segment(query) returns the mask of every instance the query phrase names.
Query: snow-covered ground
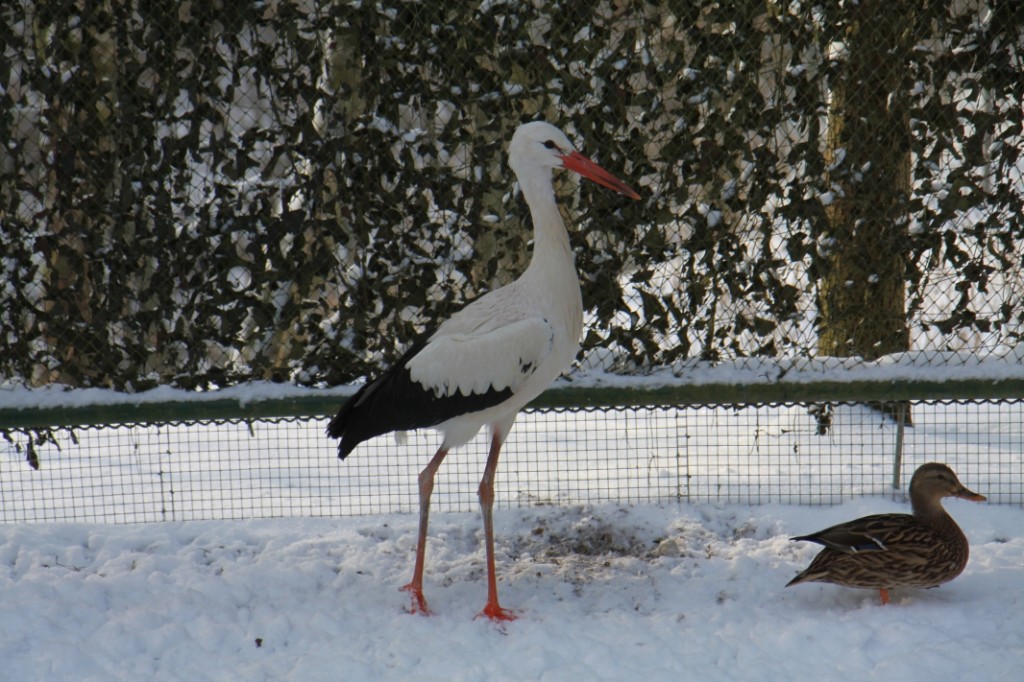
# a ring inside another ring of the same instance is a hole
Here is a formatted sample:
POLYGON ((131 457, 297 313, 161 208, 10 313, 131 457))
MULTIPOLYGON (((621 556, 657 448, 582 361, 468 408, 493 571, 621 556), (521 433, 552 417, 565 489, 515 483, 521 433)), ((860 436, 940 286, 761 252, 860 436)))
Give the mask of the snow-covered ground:
POLYGON ((963 576, 935 590, 896 592, 893 606, 881 607, 876 593, 827 585, 782 586, 814 556, 816 548, 787 538, 868 513, 907 509, 902 497, 889 491, 895 429, 877 414, 858 406, 837 406, 826 434, 802 406, 741 411, 658 410, 600 413, 523 415, 499 471, 497 550, 502 604, 522 611, 518 620, 500 626, 475 617, 485 600, 480 518, 473 508, 480 442, 452 454, 441 473, 430 533, 425 590, 436 615, 426 618, 405 613, 416 527, 414 481, 435 436, 417 432, 404 447, 383 439, 338 463, 318 421, 295 423, 126 429, 123 454, 107 429, 39 448, 40 470, 31 470, 10 443, 0 448, 0 502, 8 520, 72 519, 80 522, 0 525, 0 678, 15 680, 574 680, 578 679, 719 680, 1018 680, 1024 665, 1024 509, 1020 506, 1024 424, 1018 404, 914 405, 915 426, 905 431, 903 487, 912 468, 932 458, 950 462, 967 486, 990 496, 991 503, 946 502, 972 542, 972 558, 963 576), (173 522, 111 525, 82 520, 137 521, 173 517, 173 522), (343 512, 354 517, 309 518, 343 512))
POLYGON ((435 616, 406 614, 407 596, 398 589, 410 576, 417 519, 407 514, 342 518, 183 522, 126 525, 58 524, 6 526, 0 536, 0 656, 3 679, 18 680, 619 680, 1019 680, 1024 661, 1024 512, 1019 507, 951 501, 947 504, 972 541, 972 559, 962 577, 938 589, 895 593, 894 605, 881 607, 876 593, 817 584, 782 588, 814 555, 815 547, 789 542, 786 537, 866 513, 902 509, 898 502, 868 497, 836 507, 685 504, 554 506, 501 511, 496 522, 502 603, 521 610, 518 620, 501 626, 474 617, 484 603, 480 522, 475 513, 444 513, 433 516, 425 590, 435 616))

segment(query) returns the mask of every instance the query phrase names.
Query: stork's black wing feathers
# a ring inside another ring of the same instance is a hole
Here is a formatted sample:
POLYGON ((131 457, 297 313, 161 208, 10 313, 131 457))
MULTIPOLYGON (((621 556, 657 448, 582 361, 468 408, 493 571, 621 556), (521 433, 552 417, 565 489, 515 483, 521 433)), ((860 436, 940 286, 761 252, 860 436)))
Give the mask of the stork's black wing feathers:
POLYGON ((331 437, 341 439, 338 449, 339 458, 343 459, 360 443, 373 437, 391 432, 436 426, 453 417, 489 408, 510 398, 513 392, 510 387, 500 390, 489 389, 483 393, 474 393, 468 396, 456 391, 454 395, 437 396, 435 392, 412 380, 407 364, 427 343, 430 337, 429 333, 412 345, 392 367, 373 381, 369 381, 343 405, 328 425, 327 434, 331 437))

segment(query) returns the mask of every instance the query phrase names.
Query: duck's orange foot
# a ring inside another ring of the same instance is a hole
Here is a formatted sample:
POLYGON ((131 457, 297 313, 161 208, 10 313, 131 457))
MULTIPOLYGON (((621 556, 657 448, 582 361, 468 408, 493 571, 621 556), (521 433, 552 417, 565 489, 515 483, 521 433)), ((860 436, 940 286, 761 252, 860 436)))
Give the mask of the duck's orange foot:
POLYGON ((421 587, 413 583, 408 583, 399 590, 409 592, 411 597, 411 604, 408 612, 412 614, 421 614, 427 616, 433 615, 428 606, 421 587))
POLYGON ((497 603, 489 602, 484 608, 475 618, 485 617, 494 622, 508 622, 516 620, 518 616, 517 612, 500 607, 497 603))

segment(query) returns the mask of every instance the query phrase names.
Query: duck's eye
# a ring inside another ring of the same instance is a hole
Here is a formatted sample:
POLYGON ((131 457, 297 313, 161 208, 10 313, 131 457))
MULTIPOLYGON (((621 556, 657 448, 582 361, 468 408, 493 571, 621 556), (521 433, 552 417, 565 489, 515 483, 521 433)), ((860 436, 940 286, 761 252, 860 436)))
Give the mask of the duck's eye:
POLYGON ((543 144, 546 148, 550 150, 554 150, 558 148, 556 143, 552 140, 548 140, 543 143, 543 144))

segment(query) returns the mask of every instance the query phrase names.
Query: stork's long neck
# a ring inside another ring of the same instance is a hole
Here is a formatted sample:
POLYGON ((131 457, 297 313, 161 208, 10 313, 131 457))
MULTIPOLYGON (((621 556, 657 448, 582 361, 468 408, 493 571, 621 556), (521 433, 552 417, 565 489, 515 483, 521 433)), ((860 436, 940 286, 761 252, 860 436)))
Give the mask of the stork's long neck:
MULTIPOLYGON (((537 174, 520 180, 523 193, 530 210, 534 229, 534 240, 533 253, 529 269, 535 271, 534 275, 554 277, 561 273, 571 273, 575 286, 578 290, 578 278, 575 271, 575 260, 567 232, 556 202, 550 175, 537 174)), ((562 282, 551 282, 552 286, 562 282)))
POLYGON ((578 341, 582 328, 582 303, 574 256, 567 232, 556 202, 550 174, 535 174, 520 180, 521 188, 530 210, 534 229, 534 239, 533 252, 530 264, 520 280, 524 285, 535 287, 534 297, 546 300, 551 309, 558 313, 557 318, 565 322, 568 335, 578 341))

